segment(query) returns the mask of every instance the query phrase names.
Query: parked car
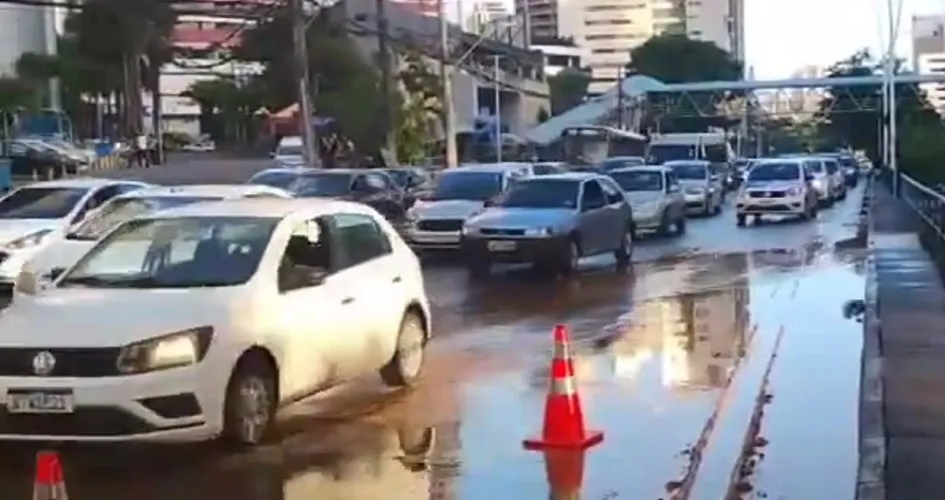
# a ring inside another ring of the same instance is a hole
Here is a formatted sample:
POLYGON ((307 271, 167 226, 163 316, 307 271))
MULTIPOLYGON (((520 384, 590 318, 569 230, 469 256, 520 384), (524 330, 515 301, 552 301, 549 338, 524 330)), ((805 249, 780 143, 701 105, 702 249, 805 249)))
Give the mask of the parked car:
POLYGON ((381 170, 340 169, 326 170, 308 170, 301 173, 298 178, 288 189, 299 198, 334 198, 367 204, 391 220, 401 220, 406 210, 404 202, 404 193, 387 173, 381 170))
POLYGON ((247 180, 246 184, 261 185, 285 189, 289 189, 292 184, 296 182, 302 174, 316 172, 320 170, 302 167, 280 167, 278 168, 272 168, 263 170, 256 173, 247 180))
POLYGON ((313 165, 305 165, 304 154, 304 146, 301 136, 288 136, 281 138, 274 152, 273 150, 271 155, 276 167, 303 167, 307 166, 311 167, 313 165))
POLYGON ((93 246, 96 241, 120 224, 142 214, 193 203, 242 198, 293 198, 289 192, 275 187, 252 185, 185 185, 181 186, 165 186, 145 187, 120 194, 109 201, 63 233, 57 234, 23 266, 15 284, 16 290, 21 293, 34 294, 55 276, 76 262, 93 246))
POLYGON ((567 275, 575 270, 581 257, 613 252, 619 265, 626 265, 630 260, 634 243, 634 220, 630 204, 614 181, 604 176, 588 173, 567 173, 529 178, 516 183, 489 203, 484 211, 469 218, 463 226, 462 247, 467 266, 473 275, 482 275, 489 272, 493 263, 509 262, 518 263, 532 263, 540 269, 557 274, 567 275))
POLYGON ((38 296, 16 302, 0 316, 3 333, 0 343, 0 386, 5 388, 5 418, 0 421, 0 434, 6 439, 36 439, 62 441, 199 441, 220 437, 234 445, 255 446, 270 436, 277 410, 308 395, 376 372, 389 387, 412 386, 419 380, 424 362, 424 349, 431 335, 430 309, 418 260, 386 220, 364 204, 330 200, 242 200, 191 204, 139 216, 113 230, 38 296), (35 426, 36 418, 57 424, 53 427, 35 426))
POLYGON ((59 240, 69 227, 82 221, 95 210, 120 194, 140 189, 148 184, 131 180, 87 179, 67 179, 34 183, 17 189, 0 198, 0 291, 10 293, 25 264, 52 242, 59 240))
POLYGON ((427 195, 432 187, 433 183, 433 176, 427 171, 421 168, 411 167, 403 167, 401 168, 391 168, 382 170, 388 173, 397 186, 401 188, 404 192, 404 203, 407 209, 413 206, 418 197, 422 197, 427 195))
POLYGON ((724 187, 719 176, 713 169, 713 165, 709 161, 695 160, 676 160, 667 162, 662 165, 672 170, 681 187, 687 212, 705 215, 713 215, 721 213, 724 201, 723 193, 724 187))
POLYGON ((34 139, 18 139, 11 142, 8 148, 8 153, 11 159, 11 175, 22 177, 36 177, 43 180, 60 177, 64 172, 75 173, 79 170, 79 162, 70 160, 60 152, 41 141, 34 139))
POLYGON ((846 154, 842 154, 838 156, 838 161, 842 169, 847 186, 852 187, 857 187, 860 175, 860 171, 858 163, 854 156, 846 154))
POLYGON ((631 167, 613 170, 608 174, 624 192, 631 204, 633 209, 635 228, 638 233, 645 231, 654 231, 662 235, 683 234, 686 230, 685 202, 680 184, 673 171, 665 166, 645 166, 641 167, 631 167))
POLYGON ((466 219, 484 208, 486 203, 513 184, 528 178, 528 171, 523 171, 518 165, 496 164, 484 164, 480 165, 466 165, 443 171, 436 180, 428 196, 418 200, 406 214, 405 238, 416 250, 439 249, 445 250, 458 249, 461 243, 461 230, 466 219))
POLYGON ((750 171, 736 202, 736 221, 738 226, 745 226, 747 217, 752 216, 755 222, 760 221, 764 215, 789 216, 797 216, 807 220, 817 217, 821 194, 813 183, 819 178, 807 169, 812 162, 806 158, 783 158, 758 160, 750 171))

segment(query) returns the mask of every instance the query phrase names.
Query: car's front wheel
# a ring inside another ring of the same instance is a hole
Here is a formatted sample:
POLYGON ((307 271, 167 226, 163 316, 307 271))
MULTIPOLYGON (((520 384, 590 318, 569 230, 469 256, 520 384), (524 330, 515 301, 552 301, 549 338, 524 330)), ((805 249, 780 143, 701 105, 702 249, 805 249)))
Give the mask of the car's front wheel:
POLYGON ((252 446, 260 444, 269 433, 273 425, 277 403, 276 374, 268 360, 264 355, 251 352, 241 358, 231 376, 227 389, 224 411, 224 419, 223 438, 226 443, 242 446, 252 446))
POLYGON ((427 338, 426 327, 422 318, 412 312, 408 312, 402 320, 398 334, 395 352, 389 362, 381 368, 380 375, 384 384, 393 387, 410 387, 416 384, 422 374, 425 358, 425 347, 427 338))
POLYGON ((621 237, 620 246, 615 250, 614 255, 618 266, 625 266, 629 264, 631 260, 634 247, 634 227, 632 223, 629 223, 621 237))

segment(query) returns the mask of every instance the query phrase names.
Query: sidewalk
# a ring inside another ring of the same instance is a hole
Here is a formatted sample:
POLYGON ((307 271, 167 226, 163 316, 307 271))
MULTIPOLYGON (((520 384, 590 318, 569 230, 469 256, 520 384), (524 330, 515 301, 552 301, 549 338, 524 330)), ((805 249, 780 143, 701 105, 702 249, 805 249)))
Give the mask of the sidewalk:
MULTIPOLYGON (((876 406, 883 410, 869 415, 870 396, 864 398, 864 415, 861 419, 861 433, 868 433, 870 427, 885 431, 885 443, 880 437, 879 454, 875 454, 878 476, 884 476, 885 495, 890 500, 938 500, 945 497, 945 289, 936 268, 920 245, 916 234, 917 222, 907 208, 881 185, 877 184, 871 205, 872 232, 870 238, 875 275, 874 290, 878 321, 871 321, 867 311, 864 371, 864 394, 873 392, 876 406), (882 384, 871 388, 868 379, 870 370, 881 377, 882 384), (883 444, 885 447, 885 473, 881 475, 882 459, 883 444), (878 340, 878 349, 870 346, 871 336, 878 340)), ((883 498, 865 493, 861 498, 883 498)), ((863 446, 863 453, 870 453, 869 446, 863 446)))

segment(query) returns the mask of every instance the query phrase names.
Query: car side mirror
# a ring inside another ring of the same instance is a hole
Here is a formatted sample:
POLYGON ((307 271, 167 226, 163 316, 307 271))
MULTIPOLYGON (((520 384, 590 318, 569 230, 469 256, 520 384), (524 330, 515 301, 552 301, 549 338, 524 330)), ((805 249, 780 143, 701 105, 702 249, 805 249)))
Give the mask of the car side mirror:
POLYGON ((814 180, 814 176, 809 174, 808 174, 804 176, 804 180, 807 182, 811 182, 814 180))
POLYGON ((51 269, 48 274, 50 280, 55 280, 59 278, 66 270, 66 268, 62 267, 56 267, 52 269, 51 269))
POLYGON ((720 179, 719 175, 715 174, 712 174, 709 179, 713 182, 718 182, 720 179))
POLYGON ((324 283, 328 273, 323 269, 310 266, 295 264, 283 281, 283 289, 287 291, 320 286, 324 283))

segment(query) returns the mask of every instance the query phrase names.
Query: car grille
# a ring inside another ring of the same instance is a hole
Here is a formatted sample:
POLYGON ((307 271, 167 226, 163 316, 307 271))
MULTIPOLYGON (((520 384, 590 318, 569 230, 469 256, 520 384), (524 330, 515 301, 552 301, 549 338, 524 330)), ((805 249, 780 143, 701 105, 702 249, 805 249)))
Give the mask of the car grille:
POLYGON ((749 193, 750 197, 755 198, 784 198, 787 194, 783 191, 753 191, 749 193))
POLYGON ((117 436, 147 433, 156 430, 152 425, 127 412, 115 407, 93 407, 77 407, 74 413, 68 414, 10 414, 4 407, 0 412, 0 434, 17 435, 78 436, 117 436))
POLYGON ((117 368, 117 360, 120 348, 110 348, 0 348, 0 376, 36 376, 33 367, 33 359, 39 352, 48 351, 55 357, 56 361, 52 372, 44 377, 99 377, 120 375, 117 368))
POLYGON ((463 220, 445 219, 434 219, 432 220, 420 220, 417 224, 417 229, 422 231, 443 232, 453 232, 461 230, 464 222, 463 220))
POLYGON ((522 229, 507 229, 487 228, 483 228, 479 231, 482 235, 493 236, 524 236, 526 230, 522 229))

